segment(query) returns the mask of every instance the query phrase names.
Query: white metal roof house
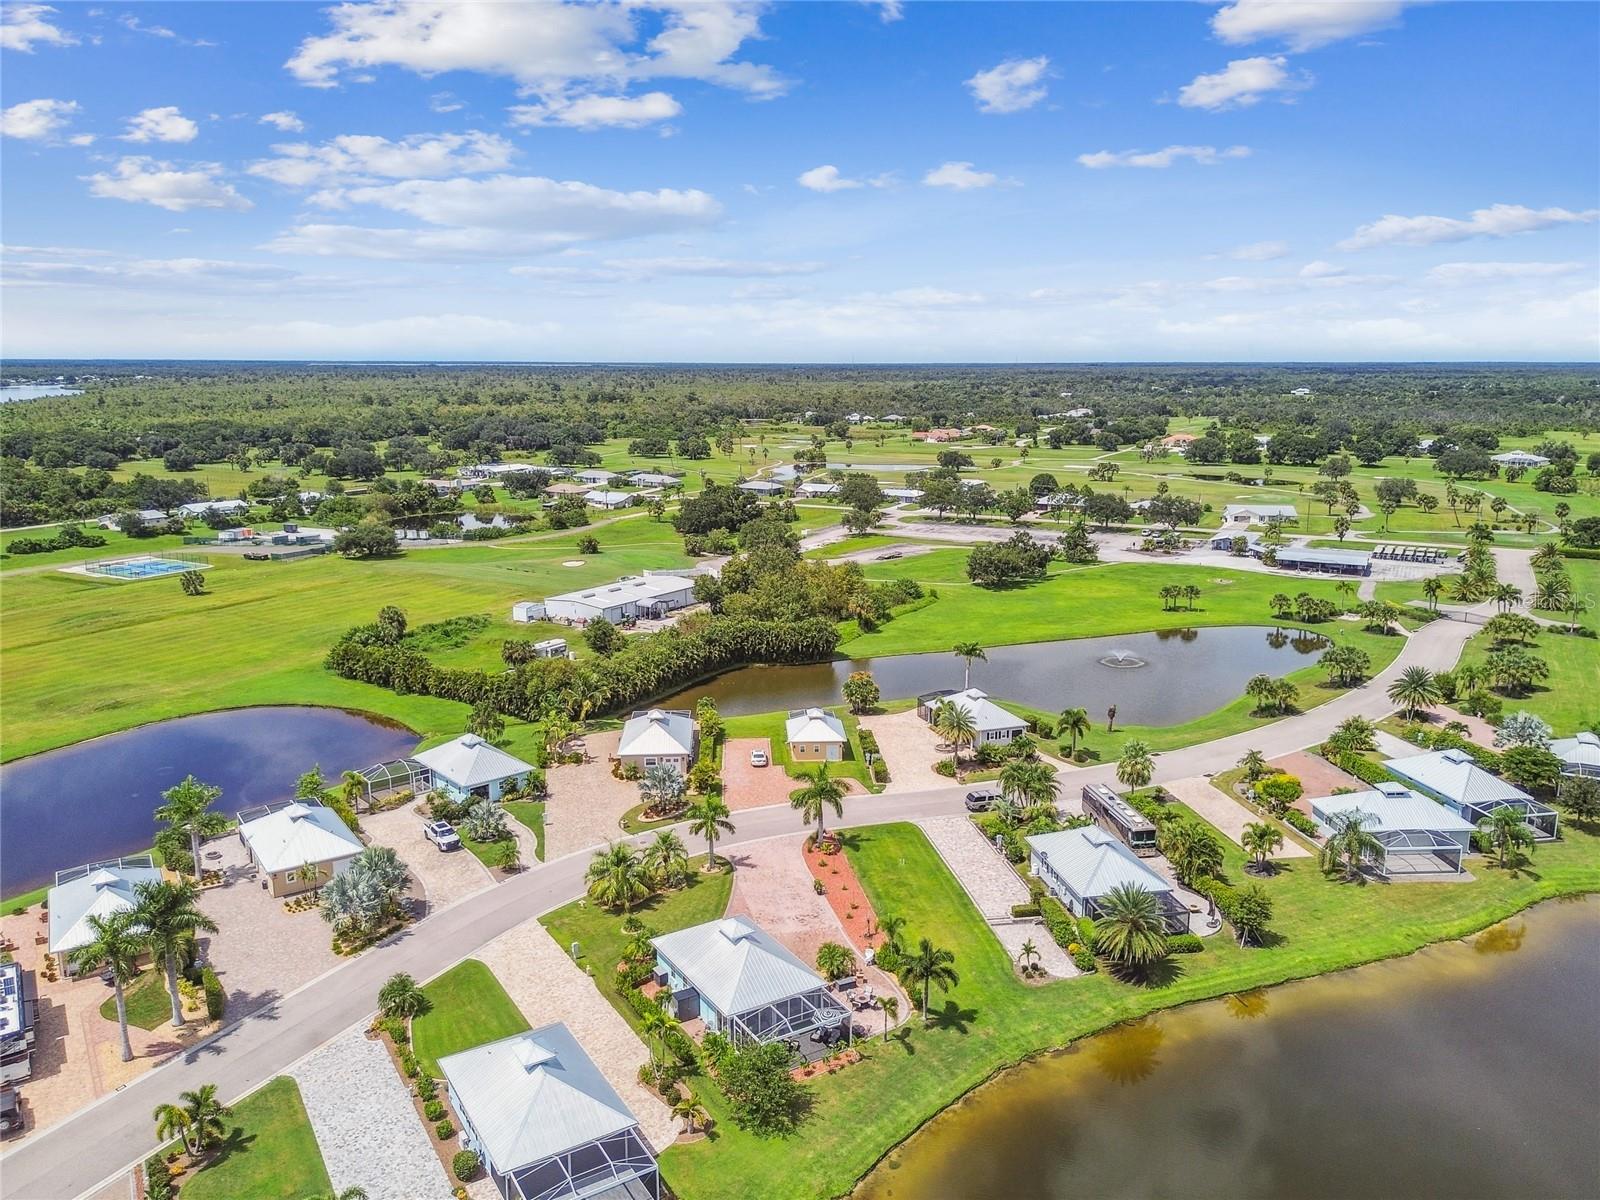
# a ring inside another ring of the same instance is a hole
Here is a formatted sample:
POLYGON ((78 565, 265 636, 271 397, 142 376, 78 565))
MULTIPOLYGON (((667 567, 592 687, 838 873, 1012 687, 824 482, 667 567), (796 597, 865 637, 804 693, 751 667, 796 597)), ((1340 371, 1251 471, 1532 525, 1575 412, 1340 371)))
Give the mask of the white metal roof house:
POLYGON ((520 787, 535 768, 517 757, 495 747, 476 734, 468 733, 440 745, 413 755, 413 761, 425 768, 429 777, 427 786, 442 790, 457 800, 476 798, 498 801, 504 792, 520 787))
POLYGON ((1418 787, 1447 804, 1460 816, 1474 825, 1500 807, 1510 807, 1519 811, 1536 838, 1553 839, 1557 834, 1558 816, 1555 810, 1537 801, 1527 793, 1479 766, 1467 752, 1456 748, 1384 761, 1383 766, 1394 775, 1418 787))
POLYGON ((1098 917, 1102 899, 1120 886, 1133 886, 1153 894, 1161 904, 1167 929, 1172 932, 1188 932, 1190 916, 1187 906, 1177 897, 1170 882, 1146 864, 1116 836, 1096 825, 1026 837, 1030 855, 1030 871, 1076 916, 1098 917))
POLYGON ((535 601, 520 601, 512 604, 511 615, 512 621, 516 623, 532 623, 543 619, 547 613, 543 602, 535 601))
POLYGON ((661 1186, 655 1158, 633 1114, 565 1025, 556 1023, 443 1057, 438 1061, 453 1108, 462 1120, 462 1145, 478 1153, 503 1200, 658 1200, 661 1186))
POLYGON ((1249 530, 1230 530, 1225 528, 1212 536, 1209 543, 1211 548, 1231 551, 1233 542, 1237 539, 1243 539, 1245 543, 1247 552, 1257 549, 1262 540, 1263 536, 1259 531, 1249 530))
POLYGON ((583 497, 584 501, 588 506, 610 510, 627 506, 632 501, 631 493, 599 489, 588 491, 583 497))
POLYGON ((913 501, 920 500, 924 493, 922 489, 910 487, 884 487, 880 489, 887 498, 898 501, 913 501))
POLYGON ((1513 450, 1491 456, 1491 460, 1504 466, 1526 468, 1538 468, 1550 465, 1550 459, 1544 456, 1524 450, 1513 450))
POLYGON ((795 761, 841 761, 848 741, 843 722, 837 715, 823 708, 810 708, 790 711, 785 723, 785 738, 791 759, 795 761))
POLYGON ((1311 815, 1326 837, 1334 815, 1354 810, 1364 815, 1363 826, 1384 846, 1384 855, 1371 865, 1381 876, 1461 873, 1463 857, 1470 851, 1474 825, 1460 816, 1454 809, 1410 790, 1402 784, 1385 781, 1372 790, 1310 799, 1311 815))
POLYGON ((849 1026, 849 1013, 830 993, 824 981, 789 950, 745 916, 735 916, 698 925, 654 938, 657 982, 671 991, 674 1010, 680 1020, 700 1016, 708 1032, 720 1032, 739 1043, 797 1039, 808 1032, 849 1026))
POLYGON ((1585 776, 1600 779, 1600 735, 1584 730, 1571 738, 1553 740, 1548 749, 1562 761, 1562 774, 1569 776, 1585 776))
POLYGON ((624 764, 641 770, 660 765, 673 767, 681 774, 687 773, 695 758, 696 730, 694 719, 687 711, 654 708, 635 712, 624 723, 616 757, 624 764))
POLYGON ((203 516, 210 512, 234 514, 248 510, 249 506, 246 501, 239 499, 223 499, 192 502, 180 505, 177 511, 181 515, 186 517, 203 516))
POLYGON ((966 710, 972 717, 978 743, 1008 743, 1019 734, 1027 731, 1026 722, 988 699, 986 693, 975 687, 964 691, 947 689, 931 692, 918 697, 918 716, 932 724, 939 702, 946 701, 966 710))
MULTIPOLYGON (((150 525, 168 521, 168 515, 164 510, 150 510, 138 510, 133 513, 141 525, 150 525)), ((101 517, 97 522, 98 526, 103 529, 112 530, 118 528, 119 513, 114 513, 101 517)))
POLYGON ((1262 524, 1292 522, 1298 522, 1298 510, 1294 504, 1231 504, 1224 507, 1222 521, 1224 526, 1235 524, 1262 524))
POLYGON ((635 471, 628 477, 631 484, 638 487, 673 487, 683 484, 682 477, 670 474, 645 471, 635 471))
POLYGON ((240 811, 238 833, 253 862, 266 874, 270 895, 283 896, 316 888, 343 871, 365 846, 334 810, 314 801, 297 800, 240 811))
POLYGON ((679 574, 647 571, 640 576, 624 576, 613 583, 548 597, 544 603, 546 614, 550 619, 583 622, 603 618, 613 623, 633 617, 657 617, 694 603, 693 578, 679 574))
POLYGON ((602 468, 588 468, 573 473, 573 478, 579 482, 597 485, 603 485, 609 483, 618 476, 615 472, 602 468))
POLYGON ((130 911, 136 906, 136 892, 139 884, 160 881, 162 873, 148 854, 88 864, 56 873, 56 883, 49 891, 47 897, 49 920, 49 951, 61 960, 66 973, 73 973, 67 957, 71 951, 92 941, 94 936, 88 922, 90 917, 105 919, 118 912, 130 911))
POLYGON ((736 485, 740 489, 761 496, 769 497, 782 494, 785 490, 783 485, 767 480, 747 480, 736 485))
POLYGON ((809 480, 800 484, 797 489, 798 494, 807 497, 831 496, 838 494, 841 490, 840 484, 825 480, 809 480))

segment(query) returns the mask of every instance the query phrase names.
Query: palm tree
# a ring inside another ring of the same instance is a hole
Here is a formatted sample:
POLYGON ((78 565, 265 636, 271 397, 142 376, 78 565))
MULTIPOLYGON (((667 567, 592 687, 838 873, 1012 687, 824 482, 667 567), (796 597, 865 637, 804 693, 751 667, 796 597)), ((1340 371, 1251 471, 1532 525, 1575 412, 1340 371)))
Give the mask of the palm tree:
POLYGON ((643 856, 643 863, 661 883, 666 884, 682 880, 688 872, 688 854, 681 839, 673 830, 660 830, 643 856))
POLYGON ((1443 589, 1443 580, 1437 576, 1431 576, 1423 580, 1422 591, 1430 606, 1430 611, 1437 612, 1438 604, 1438 598, 1443 589))
POLYGON ((1081 707, 1072 707, 1062 711, 1060 715, 1059 733, 1067 735, 1070 739, 1070 754, 1075 758, 1079 740, 1089 734, 1091 725, 1087 710, 1081 707))
POLYGON ((1095 923, 1095 949, 1112 960, 1126 967, 1141 967, 1160 960, 1168 954, 1167 936, 1160 903, 1154 894, 1134 884, 1121 884, 1101 898, 1099 915, 1095 923))
POLYGON ((181 1139, 185 1151, 192 1153, 189 1138, 190 1125, 187 1112, 181 1106, 171 1103, 163 1103, 154 1110, 152 1115, 156 1125, 156 1133, 158 1140, 164 1142, 174 1137, 181 1139))
POLYGON ((946 700, 940 702, 935 709, 933 727, 936 733, 952 747, 953 758, 959 768, 961 748, 972 744, 976 737, 975 722, 971 712, 967 707, 946 700))
POLYGON ((1125 743, 1116 770, 1116 778, 1126 786, 1132 788, 1142 788, 1149 784, 1153 776, 1154 766, 1151 748, 1145 741, 1134 739, 1125 743))
POLYGON ((1373 723, 1358 715, 1347 718, 1336 727, 1327 740, 1326 745, 1338 754, 1359 753, 1376 749, 1375 735, 1376 731, 1373 723))
POLYGON ((729 819, 730 811, 727 805, 719 796, 705 795, 690 805, 686 813, 690 833, 703 838, 707 842, 708 854, 707 870, 716 868, 715 843, 717 835, 723 832, 731 834, 735 831, 735 826, 729 819))
POLYGON ((1519 811, 1509 806, 1501 806, 1494 809, 1489 815, 1478 822, 1478 828, 1488 842, 1497 851, 1500 867, 1507 867, 1513 854, 1524 848, 1532 849, 1535 843, 1534 837, 1519 811))
POLYGON ((171 1007, 171 1025, 180 1029, 184 1023, 178 983, 178 958, 197 931, 216 932, 218 927, 197 905, 198 889, 191 880, 175 881, 159 880, 142 882, 136 889, 135 924, 144 930, 150 949, 164 964, 171 1007))
POLYGON ((953 649, 953 653, 964 661, 964 675, 963 690, 970 688, 970 669, 973 661, 987 661, 985 652, 980 644, 976 642, 957 642, 953 649))
POLYGON ((396 1017, 408 1020, 427 1012, 431 1007, 431 1001, 409 973, 395 973, 387 980, 378 993, 378 1004, 380 1012, 389 1017, 396 1017))
POLYGON ((1041 958, 1040 952, 1032 939, 1026 939, 1021 947, 1018 956, 1018 960, 1025 974, 1031 974, 1034 968, 1034 963, 1041 958))
POLYGON ((664 999, 659 1002, 645 1006, 641 1014, 641 1025, 649 1043, 652 1063, 660 1062, 666 1056, 666 1037, 669 1032, 680 1027, 678 1020, 663 1008, 666 993, 656 993, 664 999))
POLYGON ((854 956, 848 948, 839 943, 829 941, 819 946, 816 956, 816 963, 819 973, 830 982, 841 979, 854 971, 855 963, 854 956))
POLYGON ((842 803, 845 793, 843 785, 828 775, 827 763, 820 763, 807 778, 807 785, 795 792, 791 799, 791 806, 801 812, 805 823, 816 822, 816 839, 819 844, 826 834, 824 821, 825 811, 831 808, 835 816, 842 819, 843 814, 842 803))
POLYGON ((1371 815, 1355 808, 1330 814, 1326 820, 1329 832, 1320 857, 1321 870, 1328 872, 1343 864, 1346 879, 1355 879, 1363 862, 1374 861, 1383 855, 1385 849, 1367 827, 1376 819, 1371 815))
POLYGON ((1243 829, 1241 843, 1244 849, 1252 855, 1257 870, 1264 870, 1271 854, 1284 845, 1284 836, 1273 824, 1262 822, 1250 822, 1243 829))
POLYGON ((899 977, 909 990, 915 993, 919 988, 921 993, 921 1013, 926 1024, 930 987, 936 984, 943 993, 959 983, 959 977, 954 967, 955 955, 949 950, 935 946, 930 939, 924 937, 919 940, 918 948, 904 956, 900 964, 899 977))
POLYGON ((1266 761, 1263 755, 1259 750, 1251 749, 1240 759, 1237 765, 1245 772, 1245 778, 1247 782, 1254 782, 1267 773, 1268 769, 1266 761))
POLYGON ((1002 795, 1024 808, 1032 809, 1054 804, 1056 799, 1056 770, 1050 764, 1038 761, 1014 760, 1002 767, 999 778, 1002 795))
POLYGON ((228 829, 228 818, 211 807, 221 796, 223 789, 200 782, 195 776, 189 775, 183 781, 162 793, 164 804, 155 810, 155 819, 165 822, 169 828, 182 832, 189 838, 195 879, 200 877, 200 845, 203 838, 219 836, 228 829))
POLYGON ((339 798, 347 804, 352 811, 356 810, 358 802, 367 795, 368 781, 357 771, 346 770, 342 772, 338 792, 339 798))
POLYGON ((1407 668, 1388 686, 1387 695, 1389 699, 1401 705, 1406 716, 1414 719, 1423 708, 1431 708, 1441 700, 1441 691, 1432 672, 1421 666, 1412 666, 1407 668))
POLYGON ((879 951, 888 950, 897 955, 903 952, 901 937, 906 926, 906 918, 892 914, 879 918, 878 923, 878 933, 882 936, 883 941, 879 951))
POLYGON ((1179 881, 1188 884, 1201 877, 1219 875, 1223 862, 1223 850, 1220 842, 1198 820, 1176 819, 1164 823, 1158 833, 1158 845, 1161 853, 1167 857, 1179 881))
POLYGON ((217 1084, 205 1084, 196 1090, 181 1092, 179 1098, 188 1121, 193 1143, 193 1154, 203 1153, 212 1143, 221 1139, 226 1132, 225 1119, 232 1115, 231 1109, 217 1101, 217 1084))
POLYGON ((132 1061, 133 1053, 129 1038, 125 988, 138 974, 137 960, 148 948, 148 937, 145 930, 137 924, 133 910, 111 912, 105 917, 90 915, 86 920, 92 936, 89 942, 68 953, 70 961, 77 972, 94 972, 105 966, 111 972, 121 1037, 121 1057, 124 1062, 132 1061))
POLYGON ((638 851, 626 843, 610 843, 606 849, 595 852, 586 873, 588 896, 605 907, 629 911, 636 902, 646 897, 651 891, 638 851))
POLYGON ((1503 612, 1508 611, 1520 603, 1523 598, 1523 592, 1516 585, 1508 583, 1498 583, 1493 590, 1493 599, 1498 609, 1503 612))
POLYGON ((672 1114, 685 1122, 683 1133, 693 1134, 696 1123, 705 1120, 709 1114, 692 1091, 679 1096, 672 1106, 672 1114))
POLYGON ((879 996, 877 1003, 884 1015, 884 1038, 887 1039, 889 1028, 896 1021, 898 1014, 898 1001, 895 997, 888 995, 879 996))

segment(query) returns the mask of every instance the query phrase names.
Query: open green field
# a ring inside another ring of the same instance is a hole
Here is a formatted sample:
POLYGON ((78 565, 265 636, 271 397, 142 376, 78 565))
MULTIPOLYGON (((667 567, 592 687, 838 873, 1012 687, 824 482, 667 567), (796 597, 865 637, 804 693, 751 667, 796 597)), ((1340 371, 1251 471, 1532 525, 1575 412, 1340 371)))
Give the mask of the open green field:
POLYGON ((468 959, 427 984, 424 990, 432 1005, 428 1012, 412 1020, 411 1032, 414 1052, 429 1074, 438 1077, 439 1058, 528 1030, 530 1026, 490 969, 477 959, 468 959))
POLYGON ((295 1080, 285 1076, 276 1078, 234 1106, 224 1141, 207 1166, 178 1182, 186 1200, 293 1200, 330 1193, 331 1184, 295 1080))
MULTIPOLYGON (((661 1156, 663 1171, 677 1194, 701 1200, 761 1195, 765 1200, 801 1200, 845 1194, 890 1148, 1001 1068, 1099 1029, 1164 1007, 1256 988, 1414 951, 1427 943, 1469 934, 1541 899, 1600 889, 1600 841, 1588 833, 1570 832, 1564 841, 1540 847, 1531 867, 1513 875, 1472 860, 1476 883, 1350 886, 1325 880, 1309 860, 1294 860, 1264 884, 1277 905, 1270 948, 1239 949, 1225 933, 1209 939, 1204 953, 1173 958, 1168 976, 1146 986, 1119 982, 1104 973, 1032 988, 1017 981, 1006 954, 918 828, 905 824, 851 830, 847 851, 879 914, 904 916, 910 940, 925 936, 955 953, 960 982, 948 995, 933 991, 929 1027, 914 1019, 902 1034, 871 1044, 864 1062, 808 1086, 815 1105, 799 1131, 787 1141, 760 1140, 723 1121, 714 1140, 674 1145, 661 1156)), ((1226 842, 1228 875, 1242 878, 1243 853, 1226 842)))

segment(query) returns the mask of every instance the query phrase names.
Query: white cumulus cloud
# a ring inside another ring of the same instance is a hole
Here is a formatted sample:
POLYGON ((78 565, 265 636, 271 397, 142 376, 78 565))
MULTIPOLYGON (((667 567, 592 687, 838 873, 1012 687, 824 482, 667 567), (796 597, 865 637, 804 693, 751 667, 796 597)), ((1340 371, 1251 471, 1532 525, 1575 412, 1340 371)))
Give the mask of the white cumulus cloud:
POLYGON ((1426 277, 1429 282, 1449 286, 1460 286, 1523 279, 1543 279, 1576 274, 1589 269, 1582 262, 1550 262, 1527 261, 1523 262, 1455 262, 1440 264, 1429 270, 1426 277))
POLYGON ((1357 229, 1352 236, 1338 243, 1338 248, 1348 251, 1365 249, 1388 244, 1425 245, 1466 240, 1477 237, 1502 237, 1564 225, 1592 223, 1600 218, 1600 210, 1592 209, 1576 212, 1557 207, 1536 210, 1520 205, 1496 204, 1486 208, 1475 210, 1465 219, 1430 215, 1410 216, 1386 215, 1357 229))
POLYGON ((1282 40, 1291 51, 1302 52, 1394 24, 1408 0, 1234 0, 1218 10, 1212 17, 1211 26, 1217 37, 1225 43, 1236 45, 1271 39, 1282 40))
POLYGON ((863 181, 843 177, 837 167, 827 163, 810 169, 797 176, 797 183, 810 190, 821 192, 831 192, 864 187, 863 181))
POLYGON ((1232 61, 1220 72, 1199 75, 1179 91, 1178 103, 1182 106, 1217 111, 1253 105, 1269 93, 1298 91, 1310 86, 1311 78, 1308 74, 1290 72, 1284 55, 1272 56, 1259 56, 1232 61))
POLYGON ((1239 261, 1270 261, 1288 256, 1290 249, 1288 242, 1276 240, 1267 240, 1237 246, 1227 252, 1226 256, 1239 261))
POLYGON ((0 111, 0 136, 29 140, 46 140, 51 138, 70 121, 71 116, 79 110, 78 102, 53 99, 39 99, 22 102, 0 111))
POLYGON ((341 135, 321 144, 289 143, 272 146, 277 157, 251 164, 249 173, 292 187, 344 185, 392 179, 438 178, 503 170, 515 152, 511 142, 497 135, 471 131, 460 134, 418 134, 395 140, 373 135, 341 135))
POLYGON ((126 133, 122 136, 122 140, 143 143, 155 141, 174 143, 186 143, 198 136, 199 128, 196 122, 183 116, 177 106, 163 106, 145 109, 129 119, 126 133))
POLYGON ((141 157, 122 157, 113 171, 83 177, 90 185, 91 194, 97 197, 151 204, 175 213, 204 208, 244 211, 253 207, 252 203, 221 178, 221 165, 212 163, 196 163, 183 170, 169 163, 141 157))
POLYGON ((1251 153, 1250 147, 1240 145, 1219 149, 1213 146, 1170 145, 1160 150, 1147 152, 1132 150, 1118 152, 1104 151, 1082 154, 1076 158, 1079 163, 1094 170, 1115 167, 1150 168, 1159 169, 1170 167, 1180 160, 1188 159, 1203 165, 1214 165, 1225 160, 1248 157, 1251 153))
POLYGON ((926 173, 922 182, 927 186, 966 190, 991 187, 1001 182, 998 176, 992 173, 977 171, 970 161, 948 161, 926 173))
POLYGON ((977 73, 965 82, 983 113, 1006 114, 1029 109, 1046 98, 1047 89, 1043 82, 1048 73, 1050 61, 1046 55, 1031 58, 1007 60, 992 68, 977 73))
POLYGON ((283 132, 302 132, 305 128, 304 122, 293 112, 285 110, 264 114, 258 119, 258 124, 269 125, 283 132))
POLYGON ((0 48, 32 53, 35 43, 60 46, 76 45, 79 39, 54 24, 56 9, 45 4, 19 3, 7 5, 0 9, 0 48))
POLYGON ((540 103, 514 106, 509 110, 512 124, 526 126, 559 125, 585 130, 604 128, 640 128, 677 117, 683 108, 668 92, 654 91, 635 96, 584 95, 571 98, 553 96, 540 103))

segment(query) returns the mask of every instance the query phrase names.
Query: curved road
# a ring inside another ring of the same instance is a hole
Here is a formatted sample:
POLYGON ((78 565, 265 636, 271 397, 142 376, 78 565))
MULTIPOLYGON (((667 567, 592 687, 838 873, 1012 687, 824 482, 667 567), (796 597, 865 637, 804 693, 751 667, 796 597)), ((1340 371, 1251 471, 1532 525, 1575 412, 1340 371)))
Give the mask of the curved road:
MULTIPOLYGON (((0 1177, 6 1197, 21 1200, 70 1200, 103 1185, 154 1149, 150 1111, 182 1091, 212 1082, 230 1102, 282 1073, 296 1061, 349 1027, 369 1020, 378 988, 393 973, 403 971, 423 980, 432 978, 498 935, 581 895, 590 851, 582 851, 528 870, 524 874, 434 913, 414 927, 257 1012, 0 1157, 0 1177)), ((1157 756, 1155 783, 1229 769, 1252 747, 1271 758, 1320 743, 1337 724, 1353 714, 1376 720, 1395 710, 1385 694, 1388 683, 1409 665, 1444 670, 1455 664, 1463 644, 1481 626, 1442 618, 1414 633, 1392 664, 1367 684, 1309 711, 1254 730, 1157 756)), ((953 785, 924 791, 852 797, 845 802, 845 825, 885 823, 963 812, 964 787, 953 785)), ((739 812, 737 834, 719 843, 719 850, 798 830, 798 816, 785 805, 739 812)), ((1114 781, 1114 763, 1072 771, 1063 778, 1068 785, 1114 781)), ((703 843, 685 835, 692 852, 704 852, 703 843)))

